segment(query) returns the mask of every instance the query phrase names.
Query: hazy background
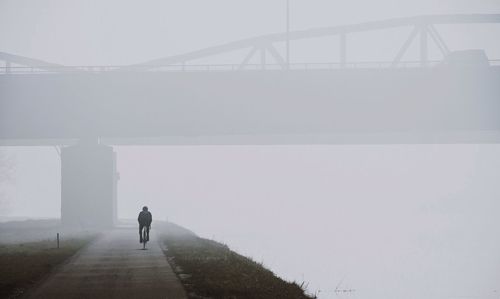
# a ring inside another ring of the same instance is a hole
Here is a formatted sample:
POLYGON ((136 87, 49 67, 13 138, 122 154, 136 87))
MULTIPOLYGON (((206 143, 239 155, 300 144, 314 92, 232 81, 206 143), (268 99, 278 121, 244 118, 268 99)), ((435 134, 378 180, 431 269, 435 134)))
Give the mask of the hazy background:
MULTIPOLYGON (((200 235, 223 241, 238 251, 264 263, 285 279, 309 282, 310 291, 322 290, 320 298, 500 298, 500 183, 500 145, 385 145, 381 146, 226 146, 116 147, 119 173, 119 217, 135 218, 141 206, 147 203, 156 219, 168 219, 191 229, 200 235), (348 296, 337 296, 331 291, 342 281, 341 288, 354 288, 356 292, 348 296)), ((256 35, 283 31, 285 27, 284 1, 240 1, 236 0, 188 1, 0 1, 0 51, 68 65, 123 65, 180 53, 256 35)), ((0 148, 1 165, 14 165, 9 180, 0 181, 0 214, 4 217, 58 217, 60 210, 60 162, 56 149, 48 147, 0 148)), ((345 1, 291 0, 292 30, 434 13, 500 13, 500 1, 345 1)), ((353 36, 349 46, 348 60, 387 60, 394 56, 409 31, 399 30, 353 36)), ((491 26, 486 35, 483 27, 446 26, 438 27, 451 49, 485 48, 490 58, 500 58, 500 26, 491 26)), ((297 42, 292 44, 292 62, 336 61, 336 40, 297 42)), ((209 61, 222 62, 238 57, 217 57, 209 61)), ((416 52, 414 48, 406 58, 411 59, 416 52)))
MULTIPOLYGON (((52 0, 0 0, 0 51, 31 57, 67 65, 117 65, 130 64, 198 49, 257 35, 285 31, 286 25, 285 0, 210 0, 151 0, 147 1, 113 0, 104 1, 52 0)), ((345 0, 341 1, 325 0, 290 0, 291 31, 316 27, 338 25, 426 14, 457 13, 500 13, 500 1, 494 0, 345 0)), ((389 59, 394 57, 412 28, 401 28, 372 33, 359 33, 348 37, 348 60, 375 59, 389 59)), ((500 26, 490 26, 490 32, 485 37, 484 25, 454 26, 437 26, 452 50, 473 46, 486 49, 489 54, 499 53, 500 26)), ((332 37, 329 45, 326 39, 293 42, 291 52, 292 62, 330 61, 338 49, 334 45, 338 38, 332 37)), ((210 62, 225 61, 228 56, 215 59, 211 58, 210 62)), ((412 58, 412 50, 406 58, 412 58)), ((415 43, 414 51, 419 48, 415 43)))

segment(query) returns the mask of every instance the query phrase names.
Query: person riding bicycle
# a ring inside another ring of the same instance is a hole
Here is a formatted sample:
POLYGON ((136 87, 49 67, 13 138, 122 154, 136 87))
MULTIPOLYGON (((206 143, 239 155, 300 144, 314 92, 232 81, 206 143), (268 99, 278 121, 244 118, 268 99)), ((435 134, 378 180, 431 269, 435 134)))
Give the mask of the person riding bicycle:
POLYGON ((148 211, 148 207, 144 206, 139 214, 138 218, 139 226, 140 243, 146 242, 149 241, 149 232, 152 220, 152 214, 148 211), (143 229, 147 230, 146 231, 146 240, 143 240, 142 233, 143 229))

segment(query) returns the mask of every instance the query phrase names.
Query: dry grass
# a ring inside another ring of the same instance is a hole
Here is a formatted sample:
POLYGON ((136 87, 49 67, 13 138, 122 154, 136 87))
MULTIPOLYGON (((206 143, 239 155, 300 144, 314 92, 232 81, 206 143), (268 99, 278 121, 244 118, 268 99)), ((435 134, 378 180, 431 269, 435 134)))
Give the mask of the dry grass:
POLYGON ((57 266, 62 263, 74 254, 91 240, 91 236, 86 238, 62 240, 59 250, 56 247, 56 241, 50 240, 17 244, 10 244, 0 245, 0 298, 16 298, 24 294, 27 290, 41 279, 57 266))
POLYGON ((227 246, 211 240, 200 238, 189 232, 187 234, 171 233, 167 230, 163 237, 167 249, 166 254, 169 261, 185 287, 190 299, 207 298, 234 299, 249 299, 253 298, 266 299, 311 299, 298 284, 287 282, 281 279, 261 264, 230 250, 227 246))

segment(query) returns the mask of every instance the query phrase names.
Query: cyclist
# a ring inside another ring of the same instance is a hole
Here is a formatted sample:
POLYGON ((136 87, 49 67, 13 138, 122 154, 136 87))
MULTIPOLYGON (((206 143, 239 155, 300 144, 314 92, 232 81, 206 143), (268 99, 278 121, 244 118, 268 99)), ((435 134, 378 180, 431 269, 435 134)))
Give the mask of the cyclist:
POLYGON ((139 229, 140 243, 142 243, 145 241, 149 241, 149 232, 152 220, 152 214, 148 211, 148 207, 144 206, 139 214, 138 219, 139 225, 139 229), (146 231, 146 240, 143 240, 142 233, 143 229, 147 230, 146 231))

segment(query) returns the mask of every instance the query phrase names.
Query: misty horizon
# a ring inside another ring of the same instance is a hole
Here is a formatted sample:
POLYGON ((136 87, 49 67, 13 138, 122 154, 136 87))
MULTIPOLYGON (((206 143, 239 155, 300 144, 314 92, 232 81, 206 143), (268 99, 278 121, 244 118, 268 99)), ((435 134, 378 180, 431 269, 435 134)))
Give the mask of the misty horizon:
MULTIPOLYGON (((500 23, 431 24, 444 40, 441 44, 433 30, 411 25, 347 33, 344 57, 341 34, 290 40, 288 63, 284 40, 221 51, 173 63, 177 67, 202 66, 190 69, 169 69, 161 64, 184 54, 248 39, 286 32, 286 1, 144 1, 18 1, 2 0, 0 8, 0 222, 33 219, 61 219, 65 197, 83 203, 73 187, 62 190, 63 170, 76 186, 80 173, 62 165, 84 169, 98 148, 110 151, 104 160, 114 165, 94 173, 116 181, 112 194, 117 220, 135 219, 142 206, 148 206, 155 221, 168 221, 184 227, 205 238, 216 240, 262 264, 287 281, 305 282, 308 291, 320 299, 339 298, 381 299, 392 298, 500 298, 500 184, 500 128, 499 107, 500 23), (9 74, 10 63, 2 52, 67 66, 88 67, 60 73, 12 63, 22 72, 9 74), (89 152, 85 159, 62 158, 71 148, 89 152), (483 65, 453 65, 452 53, 483 65), (125 66, 146 63, 139 69, 106 69, 99 66, 125 66)), ((500 17, 500 1, 366 1, 290 0, 290 32, 420 16, 488 14, 500 17)), ((96 202, 95 210, 108 209, 96 202)))

